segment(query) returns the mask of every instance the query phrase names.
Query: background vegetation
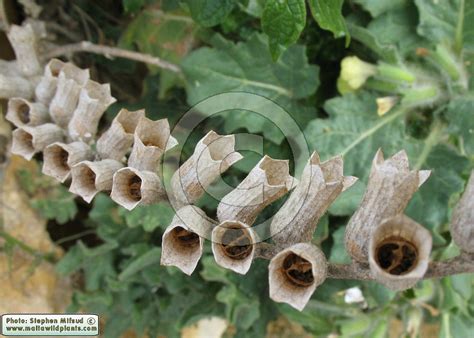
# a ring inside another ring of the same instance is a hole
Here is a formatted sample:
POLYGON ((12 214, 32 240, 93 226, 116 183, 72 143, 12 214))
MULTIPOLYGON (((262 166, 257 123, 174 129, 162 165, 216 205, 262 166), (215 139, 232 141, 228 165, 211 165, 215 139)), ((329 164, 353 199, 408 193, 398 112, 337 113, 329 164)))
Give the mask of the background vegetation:
MULTIPOLYGON (((446 259, 459 253, 449 234, 450 211, 461 194, 474 161, 474 98, 470 73, 474 66, 474 6, 473 0, 307 0, 178 0, 66 1, 37 1, 42 8, 39 16, 56 35, 55 43, 64 44, 85 40, 154 55, 181 66, 182 74, 126 60, 80 53, 72 59, 82 67, 91 67, 93 76, 101 82, 110 82, 118 102, 110 108, 102 125, 106 126, 122 107, 133 109, 146 108, 147 116, 155 119, 167 117, 172 125, 194 104, 214 94, 236 90, 264 95, 284 107, 299 124, 311 148, 317 150, 323 159, 339 154, 344 154, 345 174, 358 176, 360 181, 339 198, 319 224, 314 238, 332 263, 350 262, 343 245, 344 227, 362 197, 374 154, 380 146, 387 156, 405 148, 414 167, 433 170, 432 176, 415 195, 406 213, 431 230, 434 241, 432 259, 446 259), (359 88, 342 83, 340 64, 344 57, 355 56, 376 66, 376 74, 359 88), (401 103, 383 116, 377 114, 376 98, 396 95, 401 103), (384 64, 398 67, 394 77, 382 71, 384 64), (400 78, 399 69, 408 71, 415 79, 400 78)), ((78 284, 69 309, 99 313, 106 317, 105 337, 117 337, 131 327, 138 334, 177 336, 183 327, 207 316, 224 316, 233 326, 227 333, 242 337, 258 337, 266 335, 268 323, 282 316, 303 326, 313 336, 330 335, 383 337, 389 335, 468 337, 474 329, 473 275, 460 275, 438 280, 426 280, 406 292, 395 293, 376 283, 345 280, 328 280, 319 287, 302 313, 268 298, 267 261, 256 261, 246 276, 237 275, 216 266, 209 247, 191 278, 174 269, 159 266, 161 235, 173 216, 173 211, 166 203, 127 211, 113 203, 107 195, 99 195, 90 206, 69 194, 66 187, 53 184, 38 173, 25 170, 19 172, 33 207, 49 220, 48 229, 53 240, 60 241, 68 253, 56 266, 60 274, 76 276, 78 284), (362 290, 366 301, 350 304, 344 302, 345 290, 356 286, 362 290)), ((183 159, 190 155, 197 140, 211 130, 221 133, 249 132, 264 136, 264 152, 273 157, 285 159, 292 156, 283 135, 275 125, 256 114, 240 111, 228 111, 204 121, 186 144, 183 159)), ((223 176, 234 187, 259 160, 259 154, 249 152, 223 176)), ((217 201, 206 195, 198 204, 214 216, 217 201)), ((278 201, 264 211, 263 218, 271 215, 283 201, 278 201)))

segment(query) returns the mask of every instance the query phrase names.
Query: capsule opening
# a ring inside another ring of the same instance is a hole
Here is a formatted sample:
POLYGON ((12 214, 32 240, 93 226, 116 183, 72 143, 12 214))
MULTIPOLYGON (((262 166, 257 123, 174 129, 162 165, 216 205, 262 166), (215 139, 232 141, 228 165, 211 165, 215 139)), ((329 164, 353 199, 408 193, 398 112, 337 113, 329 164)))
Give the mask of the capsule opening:
POLYGON ((136 202, 140 201, 142 197, 141 194, 141 186, 142 182, 141 178, 136 175, 133 175, 133 176, 129 178, 128 185, 129 188, 128 191, 130 199, 136 202))
POLYGON ((230 228, 225 231, 222 237, 222 242, 221 247, 226 256, 233 259, 238 260, 242 260, 246 258, 251 255, 253 247, 252 244, 252 239, 249 233, 245 229, 237 228, 230 228))
POLYGON ((17 106, 17 111, 18 117, 22 123, 27 124, 30 122, 30 106, 23 102, 17 106))
POLYGON ((82 169, 81 171, 82 181, 85 188, 89 190, 95 190, 95 185, 96 175, 89 167, 85 166, 80 169, 82 169))
POLYGON ((412 271, 416 267, 418 260, 418 250, 414 244, 404 238, 397 236, 392 236, 385 239, 380 243, 378 245, 375 252, 377 264, 386 272, 392 275, 404 275, 412 271))
POLYGON ((173 237, 180 245, 188 247, 194 247, 198 245, 199 245, 200 240, 199 236, 195 233, 178 226, 172 230, 172 235, 173 237))
POLYGON ((282 265, 282 269, 284 274, 287 278, 289 282, 296 286, 301 287, 308 287, 314 283, 314 278, 312 270, 312 264, 307 260, 291 252, 284 260, 282 265))

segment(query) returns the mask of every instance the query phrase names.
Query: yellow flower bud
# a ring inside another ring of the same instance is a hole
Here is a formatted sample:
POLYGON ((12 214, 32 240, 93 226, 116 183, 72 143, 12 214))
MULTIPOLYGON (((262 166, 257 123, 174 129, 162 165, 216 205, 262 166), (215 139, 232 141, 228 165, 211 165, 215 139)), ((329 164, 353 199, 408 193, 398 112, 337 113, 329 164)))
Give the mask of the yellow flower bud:
POLYGON ((361 60, 355 56, 345 57, 341 62, 341 72, 340 76, 342 81, 343 81, 351 88, 355 90, 359 89, 366 81, 369 77, 376 74, 376 66, 361 60))

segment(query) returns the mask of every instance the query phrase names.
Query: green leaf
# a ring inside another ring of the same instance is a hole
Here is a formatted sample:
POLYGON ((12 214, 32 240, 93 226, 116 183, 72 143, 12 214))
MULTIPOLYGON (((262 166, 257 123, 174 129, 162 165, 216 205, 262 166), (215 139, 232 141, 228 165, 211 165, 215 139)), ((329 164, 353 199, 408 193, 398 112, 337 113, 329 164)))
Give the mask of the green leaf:
MULTIPOLYGON (((464 180, 461 175, 468 165, 468 160, 464 157, 459 155, 454 148, 444 144, 440 144, 431 148, 425 160, 419 159, 419 164, 422 168, 432 170, 430 178, 421 186, 419 190, 413 197, 407 208, 405 213, 433 231, 437 232, 441 230, 441 226, 448 221, 449 210, 451 206, 450 199, 452 195, 463 191, 464 187, 464 180)), ((442 244, 434 238, 434 244, 442 244)), ((418 153, 422 153, 421 149, 418 153)))
POLYGON ((449 132, 454 136, 460 138, 460 142, 468 156, 473 157, 474 155, 474 97, 470 96, 465 96, 450 101, 447 110, 447 117, 449 121, 449 132))
POLYGON ((436 43, 444 43, 453 45, 453 41, 456 48, 459 52, 463 46, 469 50, 474 51, 474 3, 470 0, 454 0, 444 1, 422 0, 415 0, 420 16, 420 22, 418 28, 418 33, 436 43))
POLYGON ((226 304, 226 315, 229 320, 240 328, 245 329, 249 329, 256 320, 260 317, 259 300, 256 298, 249 298, 246 296, 233 285, 226 285, 217 293, 216 297, 219 302, 226 304))
MULTIPOLYGON (((226 40, 220 35, 214 36, 211 41, 214 48, 203 47, 190 54, 181 65, 187 79, 187 97, 189 105, 193 105, 202 100, 223 92, 242 91, 264 96, 276 102, 297 118, 307 119, 310 115, 314 114, 314 108, 308 108, 301 104, 301 99, 307 98, 315 92, 319 85, 319 70, 317 66, 308 64, 305 47, 298 45, 293 45, 284 52, 275 64, 272 60, 265 38, 261 35, 254 34, 245 42, 234 43, 226 40)), ((283 135, 277 126, 280 122, 277 117, 272 121, 260 122, 259 131, 263 132, 264 136, 279 145, 283 139, 283 135)), ((253 127, 254 118, 261 119, 260 114, 247 112, 241 120, 244 125, 236 125, 235 128, 253 127)), ((225 129, 228 133, 233 131, 225 129)))
POLYGON ((380 119, 376 112, 375 96, 362 91, 359 95, 350 94, 343 97, 339 97, 326 101, 324 108, 329 114, 329 119, 316 119, 310 122, 304 133, 311 147, 320 153, 322 158, 326 159, 339 154, 344 156, 344 173, 364 179, 368 176, 372 160, 378 148, 382 149, 387 156, 391 155, 400 150, 409 147, 405 133, 405 124, 402 111, 392 112, 380 119))
POLYGON ((408 0, 355 0, 353 1, 359 4, 368 11, 373 17, 377 17, 382 14, 389 11, 400 8, 407 4, 408 0))
POLYGON ((200 24, 205 27, 211 27, 223 22, 226 17, 230 14, 238 0, 183 0, 188 5, 189 9, 194 20, 200 24))
POLYGON ((273 60, 277 60, 282 52, 290 45, 297 41, 306 24, 306 9, 305 0, 267 0, 265 5, 261 22, 263 31, 269 36, 270 49, 273 60))
MULTIPOLYGON (((368 298, 372 298, 375 302, 375 306, 383 306, 387 305, 394 299, 397 294, 396 292, 390 290, 386 287, 376 282, 366 282, 365 285, 363 294, 368 298)), ((369 299, 369 305, 371 305, 370 302, 371 299, 369 299)))
POLYGON ((344 243, 345 227, 341 227, 332 233, 333 244, 329 258, 330 262, 335 263, 342 264, 351 262, 351 258, 346 251, 344 243))
POLYGON ((71 248, 61 260, 56 264, 55 268, 58 273, 62 275, 68 275, 80 269, 83 257, 80 248, 76 245, 71 248))
POLYGON ((74 218, 78 211, 74 199, 75 198, 65 187, 58 185, 59 186, 54 186, 48 191, 48 195, 31 201, 31 205, 40 212, 41 216, 47 219, 54 219, 58 224, 62 224, 66 223, 74 218))
POLYGON ((132 276, 146 268, 150 266, 150 265, 159 264, 161 255, 161 248, 152 248, 147 252, 138 257, 130 262, 126 268, 119 274, 119 280, 124 280, 132 276))
POLYGON ((137 12, 144 6, 151 1, 149 0, 122 0, 122 2, 125 12, 130 13, 135 13, 137 12))
POLYGON ((348 46, 350 41, 350 35, 343 16, 341 12, 344 0, 307 0, 313 17, 317 22, 322 29, 328 30, 332 32, 336 38, 346 36, 346 46, 348 46))
POLYGON ((471 336, 474 329, 472 319, 463 317, 457 314, 447 312, 443 312, 442 317, 440 334, 440 338, 448 338, 467 337, 471 336))
POLYGON ((389 11, 372 20, 367 27, 367 30, 378 40, 381 45, 388 46, 397 49, 402 56, 413 56, 418 48, 425 46, 428 47, 428 43, 417 34, 416 31, 418 23, 418 14, 414 5, 400 7, 395 10, 389 11))
POLYGON ((130 211, 124 209, 120 209, 120 213, 124 216, 127 226, 132 227, 136 227, 140 226, 147 232, 151 232, 158 227, 165 229, 170 223, 174 215, 174 210, 169 204, 164 202, 160 202, 160 203, 148 206, 140 206, 130 211))
POLYGON ((351 188, 340 195, 337 198, 331 205, 329 208, 329 213, 336 216, 347 216, 352 214, 356 210, 360 203, 366 187, 363 181, 358 180, 351 188))
POLYGON ((392 45, 385 45, 380 42, 379 37, 373 34, 372 32, 365 28, 357 25, 353 23, 349 23, 348 28, 353 39, 358 41, 364 45, 377 55, 380 59, 389 63, 396 63, 398 60, 398 56, 396 48, 392 45))
POLYGON ((366 315, 362 314, 355 318, 350 320, 346 320, 341 323, 341 332, 343 337, 353 337, 359 335, 361 335, 370 329, 372 322, 370 317, 366 315))
POLYGON ((226 284, 230 282, 228 274, 228 270, 221 267, 216 264, 214 259, 210 256, 205 256, 207 257, 202 258, 201 262, 203 266, 203 268, 200 274, 205 281, 220 282, 226 284))
POLYGON ((335 325, 331 322, 331 318, 325 314, 320 313, 318 310, 314 311, 314 303, 317 303, 319 305, 320 302, 310 300, 306 306, 303 312, 298 311, 286 304, 277 303, 278 310, 287 318, 293 322, 298 323, 302 325, 309 331, 315 335, 319 337, 326 336, 333 332, 334 326, 335 325))
MULTIPOLYGON (((172 63, 179 63, 182 59, 192 48, 194 37, 197 27, 190 17, 185 15, 181 11, 165 12, 158 10, 149 9, 139 14, 127 27, 123 32, 118 44, 123 48, 133 49, 137 48, 140 52, 159 57, 172 63)), ((148 66, 150 70, 154 73, 160 72, 159 98, 163 98, 167 91, 173 86, 183 84, 177 73, 161 68, 154 66, 148 66)))

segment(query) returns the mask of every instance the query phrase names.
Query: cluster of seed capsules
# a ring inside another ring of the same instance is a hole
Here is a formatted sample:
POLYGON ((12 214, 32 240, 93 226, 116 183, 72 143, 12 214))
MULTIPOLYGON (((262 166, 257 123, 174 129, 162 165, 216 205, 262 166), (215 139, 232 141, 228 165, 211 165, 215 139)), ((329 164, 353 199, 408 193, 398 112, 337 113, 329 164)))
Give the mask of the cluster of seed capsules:
MULTIPOLYGON (((6 118, 17 127, 13 132, 11 152, 30 160, 37 153, 43 153, 43 173, 63 183, 70 180, 70 191, 90 203, 98 192, 106 192, 118 204, 129 210, 168 199, 177 213, 163 235, 161 264, 177 267, 188 275, 194 271, 202 255, 205 239, 211 239, 213 254, 218 265, 241 274, 247 273, 254 259, 261 256, 269 259, 269 293, 273 300, 287 303, 299 310, 303 309, 316 289, 328 276, 328 265, 325 255, 311 240, 319 220, 338 196, 356 182, 356 177, 343 175, 343 159, 339 156, 322 162, 316 152, 312 153, 298 181, 289 174, 289 162, 264 156, 237 187, 222 198, 217 209, 217 220, 211 219, 195 205, 214 181, 226 170, 242 157, 235 149, 235 135, 220 135, 212 130, 196 144, 194 152, 176 171, 170 181, 170 189, 164 189, 160 167, 163 154, 177 145, 166 119, 154 121, 146 117, 144 110, 132 111, 122 109, 103 133, 97 136, 99 122, 104 112, 116 100, 111 96, 110 85, 91 81, 88 70, 81 69, 69 62, 53 59, 44 66, 44 74, 35 78, 33 89, 27 92, 11 91, 6 118), (255 222, 264 208, 291 191, 285 203, 270 220, 267 235, 264 239, 255 222)), ((410 170, 406 153, 402 150, 386 160, 379 149, 375 156, 364 196, 358 209, 347 224, 345 236, 346 249, 355 262, 368 265, 373 278, 395 291, 410 288, 422 279, 428 268, 432 242, 431 232, 402 213, 412 196, 431 174, 427 170, 410 170)), ((453 238, 463 251, 474 252, 474 179, 472 174, 466 190, 454 213, 452 224, 453 238)), ((16 47, 18 64, 31 64, 37 61, 19 59, 18 55, 26 49, 35 54, 31 43, 24 48, 16 47)))

